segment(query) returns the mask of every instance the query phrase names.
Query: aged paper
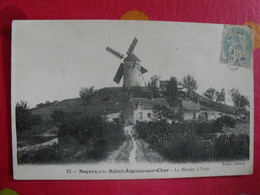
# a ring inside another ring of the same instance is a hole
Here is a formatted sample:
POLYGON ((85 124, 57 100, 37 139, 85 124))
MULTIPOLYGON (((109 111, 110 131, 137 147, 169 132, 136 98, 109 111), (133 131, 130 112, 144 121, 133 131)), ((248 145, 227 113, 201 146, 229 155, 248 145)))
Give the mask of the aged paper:
POLYGON ((253 81, 253 32, 250 27, 229 25, 146 21, 123 21, 75 20, 33 21, 13 21, 12 34, 12 135, 14 179, 131 179, 224 176, 253 174, 253 126, 254 122, 253 81))

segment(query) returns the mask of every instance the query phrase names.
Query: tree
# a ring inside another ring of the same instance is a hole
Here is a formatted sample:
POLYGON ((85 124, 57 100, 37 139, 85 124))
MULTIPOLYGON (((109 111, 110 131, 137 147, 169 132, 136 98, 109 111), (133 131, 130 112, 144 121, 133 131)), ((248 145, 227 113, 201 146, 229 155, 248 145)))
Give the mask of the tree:
POLYGON ((129 93, 134 97, 142 97, 143 91, 142 87, 140 86, 131 86, 133 87, 129 88, 129 93))
POLYGON ((51 115, 51 118, 53 122, 58 123, 63 122, 61 121, 66 120, 66 113, 64 111, 57 109, 53 111, 51 115))
POLYGON ((25 101, 21 101, 17 103, 16 104, 15 108, 16 112, 16 128, 17 132, 21 132, 25 130, 29 130, 33 128, 32 127, 38 124, 42 121, 40 117, 31 113, 31 110, 25 101))
POLYGON ((174 105, 174 102, 178 93, 179 88, 178 87, 177 78, 175 77, 171 77, 168 83, 167 87, 167 91, 165 92, 165 96, 166 96, 169 102, 171 102, 172 105, 174 105))
POLYGON ((153 108, 154 116, 155 114, 157 118, 162 119, 168 119, 166 118, 173 119, 174 117, 174 113, 172 109, 165 107, 167 106, 155 105, 154 110, 153 108))
POLYGON ((94 92, 94 86, 93 86, 89 88, 84 87, 80 89, 82 90, 79 91, 80 98, 82 99, 84 107, 84 111, 86 112, 87 106, 89 103, 89 101, 92 96, 94 92))
POLYGON ((238 111, 245 111, 249 108, 250 104, 248 98, 246 96, 242 95, 238 89, 232 88, 229 93, 232 99, 234 107, 235 114, 237 114, 238 111))
POLYGON ((216 98, 216 103, 220 102, 218 103, 224 103, 225 102, 226 94, 225 89, 223 88, 219 91, 221 92, 216 92, 217 100, 216 98))
POLYGON ((217 91, 213 88, 211 87, 205 91, 202 95, 206 98, 210 100, 211 102, 212 107, 214 107, 217 103, 224 102, 225 100, 225 90, 223 89, 219 90, 221 91, 217 91))
POLYGON ((197 82, 191 75, 187 75, 185 76, 184 76, 182 80, 179 84, 184 88, 186 92, 186 96, 189 97, 190 97, 191 92, 192 92, 196 91, 198 87, 197 82))
POLYGON ((159 83, 160 78, 161 77, 157 75, 153 75, 150 79, 150 82, 149 80, 147 87, 148 85, 148 87, 152 92, 153 96, 157 97, 159 94, 158 81, 159 83))

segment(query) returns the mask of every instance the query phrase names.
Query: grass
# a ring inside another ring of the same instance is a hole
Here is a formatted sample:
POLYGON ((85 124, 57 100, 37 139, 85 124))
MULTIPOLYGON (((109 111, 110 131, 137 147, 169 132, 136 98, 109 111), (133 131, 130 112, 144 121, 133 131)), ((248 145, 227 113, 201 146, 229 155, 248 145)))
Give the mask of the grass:
POLYGON ((45 142, 46 142, 55 138, 58 136, 58 128, 53 126, 49 124, 42 124, 34 127, 30 130, 23 131, 21 132, 17 132, 17 147, 22 147, 30 145, 39 144, 45 142), (47 133, 51 135, 49 136, 44 136, 43 137, 44 133, 47 133))
POLYGON ((58 144, 46 148, 34 150, 24 153, 25 152, 18 152, 18 164, 25 164, 68 163, 91 162, 98 162, 107 158, 110 153, 118 148, 125 140, 125 136, 122 127, 119 123, 109 122, 102 117, 93 117, 83 114, 70 120, 63 120, 60 122, 59 133, 57 128, 51 128, 52 122, 49 127, 48 125, 39 127, 41 130, 37 129, 33 129, 30 131, 25 131, 19 134, 19 138, 18 147, 37 144, 45 142, 57 137, 58 137, 58 144))
POLYGON ((225 133, 216 133, 211 131, 211 129, 207 129, 209 133, 205 133, 208 125, 208 128, 213 128, 208 124, 203 124, 204 132, 203 134, 197 134, 195 130, 197 128, 196 125, 191 124, 187 123, 179 124, 172 125, 161 121, 154 123, 138 123, 135 127, 139 137, 145 140, 155 150, 162 156, 167 160, 173 162, 188 162, 209 161, 230 160, 234 160, 249 159, 249 135, 241 133, 243 132, 249 129, 248 124, 239 122, 235 128, 229 128, 232 132, 231 134, 225 133), (240 133, 233 133, 236 131, 240 133))

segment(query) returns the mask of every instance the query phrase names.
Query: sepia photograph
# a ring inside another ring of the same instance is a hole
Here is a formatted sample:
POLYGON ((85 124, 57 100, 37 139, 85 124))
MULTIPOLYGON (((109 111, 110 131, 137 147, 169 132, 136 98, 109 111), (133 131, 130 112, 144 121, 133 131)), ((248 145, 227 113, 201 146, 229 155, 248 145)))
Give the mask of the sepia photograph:
POLYGON ((198 177, 253 174, 253 126, 254 122, 253 83, 253 32, 251 28, 244 26, 213 24, 162 22, 79 20, 29 21, 14 21, 12 29, 12 136, 14 179, 132 179, 198 177))

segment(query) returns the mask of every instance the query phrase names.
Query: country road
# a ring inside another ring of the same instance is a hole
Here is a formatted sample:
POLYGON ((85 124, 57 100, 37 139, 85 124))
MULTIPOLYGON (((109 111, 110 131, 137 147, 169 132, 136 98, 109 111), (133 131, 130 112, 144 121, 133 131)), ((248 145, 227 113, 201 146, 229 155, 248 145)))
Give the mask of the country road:
POLYGON ((137 138, 133 129, 133 126, 124 126, 124 131, 127 137, 127 140, 120 146, 118 150, 114 151, 108 158, 107 161, 112 163, 117 162, 128 162, 132 164, 142 162, 152 162, 150 163, 157 162, 162 162, 163 158, 152 149, 150 147, 144 140, 137 138))

